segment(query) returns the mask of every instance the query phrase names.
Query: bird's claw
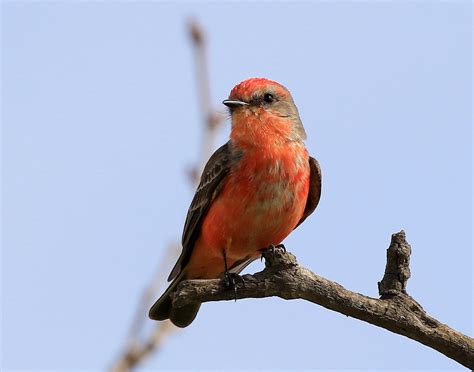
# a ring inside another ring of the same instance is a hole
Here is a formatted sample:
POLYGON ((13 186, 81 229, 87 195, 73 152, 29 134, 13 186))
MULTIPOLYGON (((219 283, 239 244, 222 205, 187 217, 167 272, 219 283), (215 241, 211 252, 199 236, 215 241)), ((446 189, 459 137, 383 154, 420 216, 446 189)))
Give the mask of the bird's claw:
POLYGON ((227 272, 225 272, 224 277, 224 282, 226 287, 234 290, 234 298, 236 302, 237 300, 237 285, 236 287, 237 280, 240 280, 243 285, 244 281, 243 277, 235 273, 227 272))
POLYGON ((286 248, 284 244, 280 243, 281 244, 274 245, 272 244, 268 247, 261 250, 260 249, 261 255, 261 261, 263 260, 264 256, 265 253, 269 252, 273 253, 273 257, 275 257, 275 252, 278 250, 284 251, 282 252, 285 253, 287 252, 286 248))
POLYGON ((286 253, 287 252, 286 248, 284 244, 280 243, 281 244, 277 244, 274 248, 274 250, 277 249, 279 249, 283 251, 283 253, 286 253))

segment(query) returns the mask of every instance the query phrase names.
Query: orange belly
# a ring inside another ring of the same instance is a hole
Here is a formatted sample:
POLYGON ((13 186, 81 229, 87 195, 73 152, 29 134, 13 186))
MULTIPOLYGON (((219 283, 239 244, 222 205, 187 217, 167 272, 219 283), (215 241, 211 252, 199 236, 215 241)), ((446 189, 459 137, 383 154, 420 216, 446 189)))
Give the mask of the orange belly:
POLYGON ((230 172, 220 193, 212 203, 203 221, 199 237, 196 242, 189 261, 185 269, 185 276, 189 279, 203 279, 216 278, 224 274, 224 251, 229 268, 247 259, 259 257, 261 249, 267 248, 272 244, 279 244, 295 228, 302 216, 305 208, 309 189, 309 168, 307 152, 303 145, 289 148, 280 148, 264 156, 246 153, 236 166, 230 172))

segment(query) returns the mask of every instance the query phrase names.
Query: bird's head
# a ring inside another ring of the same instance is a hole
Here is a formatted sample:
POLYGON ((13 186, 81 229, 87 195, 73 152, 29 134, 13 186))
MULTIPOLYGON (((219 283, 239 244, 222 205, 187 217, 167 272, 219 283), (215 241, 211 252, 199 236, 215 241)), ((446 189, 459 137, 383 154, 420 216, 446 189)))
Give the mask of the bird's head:
POLYGON ((230 108, 232 120, 232 126, 231 139, 242 144, 261 146, 279 144, 289 141, 301 141, 305 139, 306 135, 296 107, 289 91, 279 83, 265 78, 250 78, 240 83, 233 88, 228 99, 224 100, 223 104, 230 108))

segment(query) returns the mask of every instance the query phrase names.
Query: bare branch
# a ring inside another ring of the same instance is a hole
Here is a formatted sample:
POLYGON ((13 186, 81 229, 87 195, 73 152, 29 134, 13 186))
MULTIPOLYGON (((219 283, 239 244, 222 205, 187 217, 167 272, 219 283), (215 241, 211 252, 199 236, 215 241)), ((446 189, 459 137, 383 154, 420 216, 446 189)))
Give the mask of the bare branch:
MULTIPOLYGON (((391 245, 387 252, 387 265, 384 277, 379 284, 381 299, 371 298, 361 294, 349 291, 337 283, 330 281, 315 274, 306 268, 299 266, 294 255, 280 251, 264 253, 266 269, 253 275, 243 275, 243 282, 237 281, 237 298, 259 298, 275 296, 288 300, 293 299, 303 299, 341 313, 367 322, 413 339, 444 354, 450 358, 469 368, 474 368, 474 343, 473 339, 451 328, 428 315, 418 303, 406 293, 406 282, 409 277, 409 258, 411 251, 410 245, 405 241, 405 232, 393 233, 391 245)), ((173 296, 173 306, 180 307, 194 303, 234 299, 234 291, 226 287, 222 280, 191 280, 182 282, 173 296)))
POLYGON ((404 231, 392 235, 392 240, 387 252, 387 262, 384 276, 382 280, 378 283, 379 293, 383 298, 393 295, 397 295, 401 292, 406 294, 406 284, 410 276, 410 270, 409 266, 411 251, 411 246, 407 243, 404 231))
POLYGON ((124 372, 132 370, 136 365, 147 357, 151 353, 156 351, 158 347, 162 345, 163 342, 170 332, 176 330, 176 327, 169 321, 168 321, 158 323, 149 337, 145 342, 141 343, 137 341, 133 343, 131 343, 115 364, 111 368, 111 372, 124 372))
MULTIPOLYGON (((142 341, 143 337, 139 335, 144 332, 148 311, 162 284, 166 282, 164 275, 165 268, 171 266, 169 262, 171 258, 175 258, 176 254, 168 254, 167 258, 160 265, 149 285, 145 290, 136 311, 129 333, 124 350, 118 357, 111 368, 112 371, 119 372, 132 370, 150 354, 158 349, 171 332, 178 329, 169 321, 157 323, 149 335, 142 341)), ((225 116, 213 108, 212 104, 206 53, 206 39, 202 27, 195 21, 189 21, 188 30, 195 53, 196 76, 199 102, 203 117, 203 136, 201 141, 198 165, 189 170, 187 175, 193 185, 198 184, 201 171, 212 152, 219 125, 225 120, 225 116)), ((174 251, 181 247, 176 243, 169 248, 174 251)))
POLYGON ((134 345, 140 337, 141 332, 147 319, 144 315, 147 314, 149 308, 155 300, 157 294, 162 287, 164 282, 166 283, 166 269, 171 266, 173 261, 179 253, 180 246, 176 243, 173 243, 168 246, 167 252, 163 260, 159 264, 157 269, 150 283, 143 293, 139 304, 135 313, 134 319, 130 328, 128 339, 130 345, 134 345))
POLYGON ((147 340, 142 342, 141 334, 145 327, 146 315, 158 291, 166 281, 165 272, 165 268, 169 267, 170 261, 176 257, 176 252, 178 248, 176 244, 171 244, 168 248, 166 256, 160 263, 153 278, 148 286, 144 291, 140 302, 135 313, 134 319, 131 325, 126 344, 124 349, 112 366, 110 370, 114 372, 124 372, 132 369, 142 360, 161 345, 166 337, 173 331, 178 329, 170 322, 164 322, 156 323, 147 340))
POLYGON ((188 28, 195 54, 196 75, 198 92, 199 105, 203 118, 204 129, 201 149, 199 169, 194 169, 192 173, 195 185, 199 182, 198 178, 207 160, 212 154, 214 140, 216 135, 216 131, 220 124, 224 122, 225 116, 213 107, 210 88, 210 82, 208 68, 206 46, 206 39, 204 31, 197 21, 191 20, 188 25, 188 28))

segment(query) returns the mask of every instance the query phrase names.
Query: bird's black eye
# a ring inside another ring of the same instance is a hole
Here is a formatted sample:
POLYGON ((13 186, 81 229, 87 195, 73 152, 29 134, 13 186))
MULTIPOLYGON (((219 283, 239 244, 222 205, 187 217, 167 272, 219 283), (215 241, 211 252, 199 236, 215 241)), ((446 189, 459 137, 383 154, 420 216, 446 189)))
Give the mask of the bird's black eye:
POLYGON ((265 103, 271 104, 274 100, 274 96, 272 94, 268 93, 266 93, 263 98, 265 103))

